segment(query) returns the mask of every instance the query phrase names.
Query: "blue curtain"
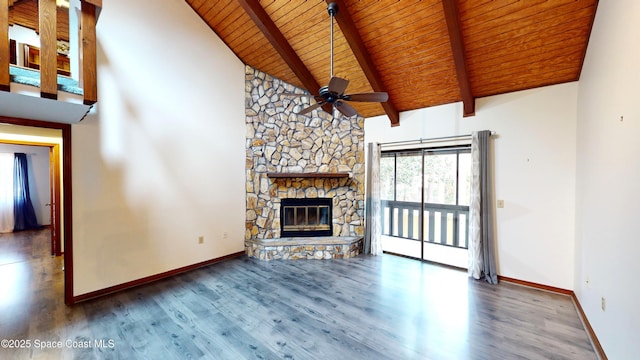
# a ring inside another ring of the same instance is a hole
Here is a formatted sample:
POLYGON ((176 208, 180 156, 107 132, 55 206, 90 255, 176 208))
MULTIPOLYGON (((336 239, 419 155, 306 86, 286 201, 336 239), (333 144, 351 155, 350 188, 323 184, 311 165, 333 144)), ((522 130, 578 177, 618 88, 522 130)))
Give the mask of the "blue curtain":
POLYGON ((14 174, 14 214, 15 220, 14 231, 18 231, 23 230, 39 228, 39 227, 33 206, 30 198, 28 172, 27 167, 27 156, 23 153, 15 153, 14 174))

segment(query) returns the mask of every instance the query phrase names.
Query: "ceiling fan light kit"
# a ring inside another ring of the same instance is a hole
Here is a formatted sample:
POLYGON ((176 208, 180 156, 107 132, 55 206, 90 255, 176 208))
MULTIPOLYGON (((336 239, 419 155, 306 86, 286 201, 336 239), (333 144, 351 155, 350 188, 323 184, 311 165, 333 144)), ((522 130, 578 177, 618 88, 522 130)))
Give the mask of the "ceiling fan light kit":
POLYGON ((350 117, 357 115, 357 111, 345 101, 366 102, 386 102, 388 99, 388 94, 385 92, 378 92, 355 94, 344 94, 349 82, 348 80, 334 76, 333 71, 333 23, 334 17, 338 12, 338 5, 334 2, 328 3, 328 12, 330 16, 331 43, 330 66, 330 73, 331 77, 328 85, 320 88, 317 96, 314 96, 316 103, 301 110, 297 114, 302 115, 306 114, 326 104, 331 104, 333 109, 337 110, 345 116, 350 117))

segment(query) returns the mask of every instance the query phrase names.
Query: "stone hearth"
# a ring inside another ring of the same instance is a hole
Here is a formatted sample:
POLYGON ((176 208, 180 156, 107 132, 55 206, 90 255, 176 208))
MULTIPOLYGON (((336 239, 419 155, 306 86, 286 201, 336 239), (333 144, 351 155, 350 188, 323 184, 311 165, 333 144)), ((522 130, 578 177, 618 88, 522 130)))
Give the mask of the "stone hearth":
POLYGON ((359 237, 300 237, 269 239, 260 239, 250 240, 246 242, 246 251, 248 256, 264 260, 287 259, 297 260, 300 259, 338 259, 355 257, 363 251, 363 237, 359 237))
MULTIPOLYGON (((339 116, 335 118, 321 110, 315 110, 305 115, 297 115, 296 112, 309 105, 311 101, 306 97, 290 97, 282 94, 303 93, 299 88, 247 66, 246 73, 246 213, 245 248, 248 255, 266 259, 270 253, 272 258, 308 258, 309 253, 293 256, 298 248, 316 246, 295 238, 281 239, 280 212, 281 198, 332 198, 332 213, 331 230, 333 238, 362 238, 364 230, 364 119, 358 116, 350 118, 339 116), (339 173, 348 172, 350 177, 340 178, 323 177, 307 178, 303 174, 314 173, 339 173), (268 173, 300 173, 301 177, 269 178, 268 173)), ((348 244, 349 251, 345 252, 345 244, 339 244, 339 251, 331 244, 319 244, 312 250, 314 258, 350 257, 354 255, 351 251, 352 242, 348 244)), ((356 245, 354 249, 363 248, 356 245)))

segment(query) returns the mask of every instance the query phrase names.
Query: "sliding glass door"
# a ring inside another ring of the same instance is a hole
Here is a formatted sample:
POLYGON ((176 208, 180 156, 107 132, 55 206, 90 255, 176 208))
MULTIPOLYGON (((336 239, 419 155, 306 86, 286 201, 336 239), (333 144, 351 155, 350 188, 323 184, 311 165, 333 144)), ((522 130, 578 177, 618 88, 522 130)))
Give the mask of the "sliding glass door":
POLYGON ((381 160, 381 183, 383 250, 389 252, 420 259, 438 262, 459 267, 466 267, 468 236, 468 218, 470 195, 470 171, 471 163, 469 146, 423 149, 401 151, 383 152, 381 160))

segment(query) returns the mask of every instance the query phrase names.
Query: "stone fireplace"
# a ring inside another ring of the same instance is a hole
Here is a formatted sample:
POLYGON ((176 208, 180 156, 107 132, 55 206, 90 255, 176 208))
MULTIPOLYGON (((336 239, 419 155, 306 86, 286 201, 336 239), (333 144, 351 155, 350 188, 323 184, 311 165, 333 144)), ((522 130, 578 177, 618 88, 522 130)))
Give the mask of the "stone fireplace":
POLYGON ((284 93, 303 93, 299 88, 247 66, 246 71, 246 208, 245 248, 248 255, 262 259, 295 258, 330 258, 354 256, 361 252, 364 227, 364 119, 360 117, 346 118, 342 116, 335 118, 319 109, 303 116, 294 114, 310 103, 308 98, 283 96, 284 93), (325 224, 306 224, 307 227, 323 228, 323 235, 306 233, 307 229, 289 234, 289 224, 283 224, 287 216, 302 217, 320 220, 325 213, 328 218, 325 224), (313 210, 286 210, 288 200, 297 202, 304 200, 313 202, 319 199, 329 199, 324 208, 313 210))

